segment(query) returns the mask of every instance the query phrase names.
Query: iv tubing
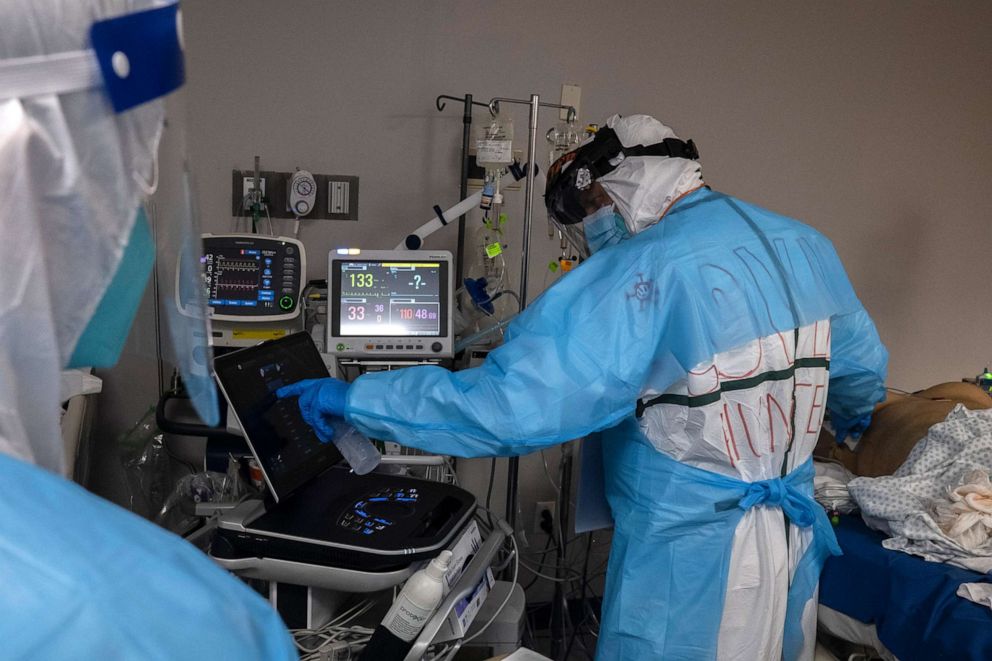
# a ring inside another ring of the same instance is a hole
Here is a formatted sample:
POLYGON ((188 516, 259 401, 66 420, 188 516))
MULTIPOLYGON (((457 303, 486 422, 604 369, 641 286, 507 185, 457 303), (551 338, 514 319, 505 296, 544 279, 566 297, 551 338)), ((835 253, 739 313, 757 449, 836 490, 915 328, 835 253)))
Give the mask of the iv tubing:
POLYGON ((514 315, 504 320, 503 320, 492 326, 463 339, 456 343, 454 351, 456 353, 472 345, 478 340, 483 338, 506 327, 513 319, 517 315, 514 315))

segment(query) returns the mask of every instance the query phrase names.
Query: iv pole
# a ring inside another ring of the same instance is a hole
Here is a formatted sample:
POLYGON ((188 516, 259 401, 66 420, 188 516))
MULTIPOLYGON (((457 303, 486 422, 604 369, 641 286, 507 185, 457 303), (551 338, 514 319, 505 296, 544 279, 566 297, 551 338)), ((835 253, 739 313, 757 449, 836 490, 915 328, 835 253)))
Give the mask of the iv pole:
MULTIPOLYGON (((463 137, 461 159, 461 196, 464 202, 467 195, 467 185, 469 162, 469 146, 472 117, 472 105, 487 106, 493 116, 497 115, 501 103, 529 106, 528 142, 524 218, 521 251, 521 271, 519 292, 521 312, 527 305, 528 294, 530 237, 532 232, 536 169, 534 165, 539 111, 541 107, 567 111, 567 120, 573 122, 577 111, 571 106, 541 102, 538 94, 532 94, 529 100, 495 97, 486 104, 474 101, 472 95, 467 94, 462 98, 439 94, 435 102, 438 112, 446 108, 443 99, 464 102, 463 123, 463 137)), ((519 458, 511 457, 508 464, 506 504, 506 521, 514 528, 516 523, 519 458)), ((464 276, 462 254, 464 250, 465 215, 459 217, 458 252, 456 272, 459 284, 464 276)))
MULTIPOLYGON (((524 224, 522 242, 522 258, 519 294, 521 311, 526 308, 528 300, 527 285, 528 287, 530 238, 533 218, 535 168, 534 163, 539 109, 542 107, 567 110, 570 119, 574 118, 576 112, 574 107, 541 102, 538 94, 532 94, 529 101, 517 99, 498 97, 491 99, 489 103, 490 113, 495 116, 499 111, 500 102, 530 106, 525 197, 524 224)), ((519 464, 519 457, 510 457, 508 464, 506 503, 506 520, 515 531, 519 464)))
MULTIPOLYGON (((574 107, 540 102, 539 95, 532 94, 529 101, 504 98, 495 98, 490 101, 490 111, 495 116, 498 112, 500 103, 506 103, 526 105, 530 106, 525 199, 524 222, 522 243, 521 272, 519 292, 521 312, 527 307, 528 298, 529 255, 533 216, 535 167, 534 160, 536 145, 538 115, 540 107, 568 110, 568 120, 573 121, 576 113, 574 107)), ((507 470, 506 519, 514 532, 518 505, 517 491, 518 487, 519 457, 510 457, 507 470)), ((563 645, 564 615, 561 603, 563 593, 560 583, 556 583, 555 595, 552 605, 552 654, 556 658, 563 645)), ((571 485, 563 479, 561 499, 564 507, 570 496, 565 489, 571 485)), ((559 529, 564 530, 568 522, 557 516, 559 529)), ((563 507, 558 512, 567 516, 567 508, 563 507)))
MULTIPOLYGON (((534 163, 539 111, 541 107, 566 110, 569 123, 574 121, 576 113, 575 107, 541 102, 538 94, 532 94, 529 100, 495 97, 489 101, 488 107, 492 116, 498 115, 500 103, 529 105, 528 142, 526 165, 525 207, 521 251, 521 271, 519 291, 519 307, 521 312, 527 307, 528 297, 530 237, 532 231, 536 167, 534 163)), ((473 100, 472 95, 466 94, 463 99, 442 94, 436 98, 435 104, 438 111, 444 111, 445 105, 442 100, 462 101, 464 105, 460 198, 466 202, 469 165, 469 148, 473 105, 486 105, 473 100)), ((519 457, 510 457, 507 469, 506 519, 512 530, 516 529, 518 497, 519 457)), ((552 648, 555 658, 563 645, 564 619, 563 607, 561 603, 563 593, 559 583, 556 587, 552 611, 552 648)), ((561 484, 563 499, 557 516, 559 528, 567 525, 570 484, 570 452, 562 456, 566 467, 561 484)), ((457 264, 456 268, 457 282, 461 283, 464 276, 463 256, 465 239, 465 214, 459 217, 457 264)), ((435 207, 441 223, 445 225, 445 216, 435 207)), ((559 549, 559 554, 564 555, 564 549, 559 549)))

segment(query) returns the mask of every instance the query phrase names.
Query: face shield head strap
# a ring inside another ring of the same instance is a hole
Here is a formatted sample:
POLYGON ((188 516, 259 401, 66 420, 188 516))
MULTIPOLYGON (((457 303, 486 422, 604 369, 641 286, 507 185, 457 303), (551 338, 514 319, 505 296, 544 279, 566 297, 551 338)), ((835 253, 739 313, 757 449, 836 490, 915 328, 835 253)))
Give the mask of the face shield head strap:
POLYGON ((586 156, 589 168, 594 180, 611 172, 628 157, 647 156, 657 156, 698 160, 699 156, 698 150, 692 140, 684 141, 677 138, 665 138, 661 142, 646 146, 640 145, 624 147, 612 128, 607 127, 597 132, 593 142, 588 145, 589 151, 586 156))
POLYGON ((580 192, 588 189, 595 180, 612 172, 628 157, 657 156, 695 160, 700 157, 693 140, 684 141, 676 138, 666 138, 660 142, 648 146, 640 145, 624 147, 612 128, 606 127, 598 131, 593 141, 566 155, 553 165, 549 174, 545 199, 550 214, 563 225, 581 222, 586 212, 579 202, 580 192))
POLYGON ((91 26, 90 37, 103 77, 105 88, 115 112, 120 113, 167 94, 184 85, 185 75, 180 29, 181 21, 177 3, 136 12, 96 22, 91 26))
POLYGON ((90 30, 91 49, 15 58, 0 58, 0 101, 53 94, 65 94, 103 87, 115 112, 120 113, 170 93, 182 85, 185 77, 178 5, 176 3, 94 22, 90 30))

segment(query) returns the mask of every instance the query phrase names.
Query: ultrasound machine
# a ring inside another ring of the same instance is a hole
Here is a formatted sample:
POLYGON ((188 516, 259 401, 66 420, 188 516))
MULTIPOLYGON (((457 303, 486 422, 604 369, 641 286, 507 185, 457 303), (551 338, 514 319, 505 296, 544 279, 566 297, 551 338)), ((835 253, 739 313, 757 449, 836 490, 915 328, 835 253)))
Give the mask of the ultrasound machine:
POLYGON ((301 380, 329 376, 309 334, 299 333, 216 358, 215 367, 217 379, 263 472, 269 493, 264 500, 247 501, 221 519, 211 554, 221 560, 256 559, 258 567, 267 567, 271 574, 308 564, 314 577, 345 576, 361 571, 366 588, 377 589, 416 561, 435 556, 459 533, 475 510, 475 498, 456 486, 402 476, 376 473, 360 476, 351 473, 333 443, 322 443, 302 418, 295 399, 278 399, 274 393, 279 387, 301 380))

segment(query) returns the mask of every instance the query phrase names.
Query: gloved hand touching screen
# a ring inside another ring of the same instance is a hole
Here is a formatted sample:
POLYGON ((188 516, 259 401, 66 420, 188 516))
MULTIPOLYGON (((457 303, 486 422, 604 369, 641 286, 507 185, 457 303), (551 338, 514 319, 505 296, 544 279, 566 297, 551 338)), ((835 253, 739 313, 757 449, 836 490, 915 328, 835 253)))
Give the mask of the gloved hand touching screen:
POLYGON ((343 417, 347 393, 350 386, 347 382, 333 378, 322 379, 308 379, 282 387, 275 392, 279 398, 298 397, 298 404, 304 421, 313 428, 320 440, 325 443, 330 442, 335 435, 329 417, 343 417))

